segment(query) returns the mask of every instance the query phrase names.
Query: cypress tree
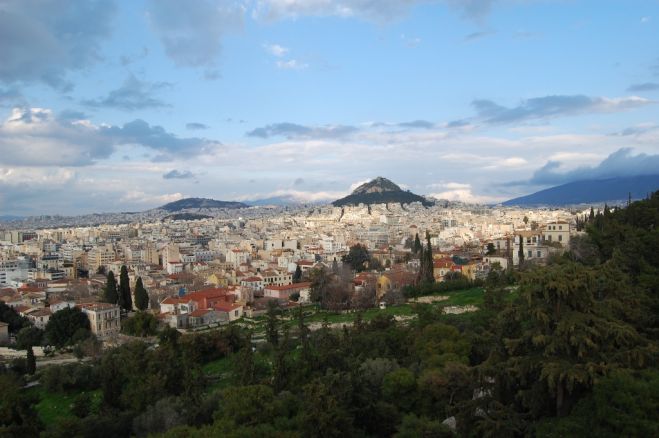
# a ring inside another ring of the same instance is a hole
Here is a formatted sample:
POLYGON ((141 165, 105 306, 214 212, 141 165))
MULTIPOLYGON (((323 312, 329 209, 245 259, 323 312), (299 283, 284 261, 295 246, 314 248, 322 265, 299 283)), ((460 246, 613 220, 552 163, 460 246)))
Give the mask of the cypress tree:
POLYGON ((149 303, 149 297, 147 292, 143 285, 141 277, 138 277, 136 282, 135 291, 135 304, 137 308, 141 311, 147 310, 149 303))
POLYGON ((300 265, 297 265, 295 272, 292 279, 293 283, 298 283, 300 282, 302 277, 302 273, 300 265))
POLYGON ((414 254, 418 254, 423 249, 420 241, 418 233, 416 233, 414 242, 413 247, 413 252, 414 254))
POLYGON ((124 264, 121 268, 120 274, 119 293, 118 291, 120 305, 122 309, 128 311, 132 311, 132 299, 127 268, 124 264))
POLYGON ((424 274, 424 282, 428 284, 432 284, 435 282, 434 275, 434 266, 432 253, 432 249, 430 240, 430 236, 428 232, 426 232, 427 249, 424 253, 424 261, 425 265, 424 274))
POLYGON ((118 304, 119 300, 116 280, 113 271, 110 270, 108 274, 105 288, 104 293, 104 301, 113 304, 118 304))
POLYGON ((27 350, 26 369, 27 374, 32 375, 35 373, 36 369, 36 360, 32 346, 29 346, 27 350))
POLYGON ((520 240, 519 251, 518 250, 519 263, 520 267, 523 263, 524 261, 524 255, 523 240, 523 236, 519 235, 520 240))

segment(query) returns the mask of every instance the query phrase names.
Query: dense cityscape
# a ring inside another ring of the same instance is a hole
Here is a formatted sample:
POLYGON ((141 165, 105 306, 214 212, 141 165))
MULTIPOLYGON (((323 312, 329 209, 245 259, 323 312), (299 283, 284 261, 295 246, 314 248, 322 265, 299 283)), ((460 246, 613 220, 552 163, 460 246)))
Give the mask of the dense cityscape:
POLYGON ((0 0, 0 438, 212 438, 659 437, 659 1, 597 0, 0 0))

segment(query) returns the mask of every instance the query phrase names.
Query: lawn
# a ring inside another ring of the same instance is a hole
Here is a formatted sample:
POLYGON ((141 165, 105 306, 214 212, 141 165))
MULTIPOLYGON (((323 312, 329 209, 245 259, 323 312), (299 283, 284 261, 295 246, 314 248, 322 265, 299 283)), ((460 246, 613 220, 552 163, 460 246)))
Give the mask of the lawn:
POLYGON ((448 300, 440 302, 441 305, 461 306, 472 305, 479 306, 483 304, 483 300, 484 292, 483 288, 477 287, 477 288, 455 291, 448 292, 441 294, 449 297, 448 300))
MULTIPOLYGON (((28 390, 39 397, 39 401, 36 405, 36 409, 40 419, 45 424, 52 424, 64 418, 72 417, 71 406, 75 400, 82 392, 48 392, 41 386, 37 386, 28 390)), ((92 397, 92 412, 97 411, 101 401, 101 390, 91 391, 92 397)))

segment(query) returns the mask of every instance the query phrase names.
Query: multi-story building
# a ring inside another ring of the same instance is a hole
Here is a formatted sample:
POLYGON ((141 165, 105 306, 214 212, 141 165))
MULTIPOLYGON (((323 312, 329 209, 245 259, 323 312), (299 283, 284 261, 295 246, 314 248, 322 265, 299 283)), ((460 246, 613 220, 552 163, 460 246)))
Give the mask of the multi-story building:
POLYGON ((120 332, 120 309, 118 305, 105 303, 95 303, 82 307, 82 311, 86 314, 90 322, 90 326, 91 330, 99 339, 104 340, 116 335, 120 332))
POLYGON ((564 221, 557 221, 553 222, 549 222, 542 231, 543 235, 544 242, 556 242, 560 243, 563 247, 567 247, 569 245, 571 228, 569 223, 564 221))

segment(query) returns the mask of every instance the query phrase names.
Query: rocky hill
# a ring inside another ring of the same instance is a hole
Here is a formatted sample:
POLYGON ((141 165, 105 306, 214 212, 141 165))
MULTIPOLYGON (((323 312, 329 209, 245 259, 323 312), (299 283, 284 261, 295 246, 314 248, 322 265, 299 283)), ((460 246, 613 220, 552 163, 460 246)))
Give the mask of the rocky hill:
POLYGON ((432 206, 432 202, 423 197, 401 189, 398 185, 383 177, 379 177, 358 187, 349 195, 333 202, 332 205, 338 207, 352 205, 365 204, 369 205, 374 204, 392 203, 407 204, 419 202, 426 206, 432 206))

